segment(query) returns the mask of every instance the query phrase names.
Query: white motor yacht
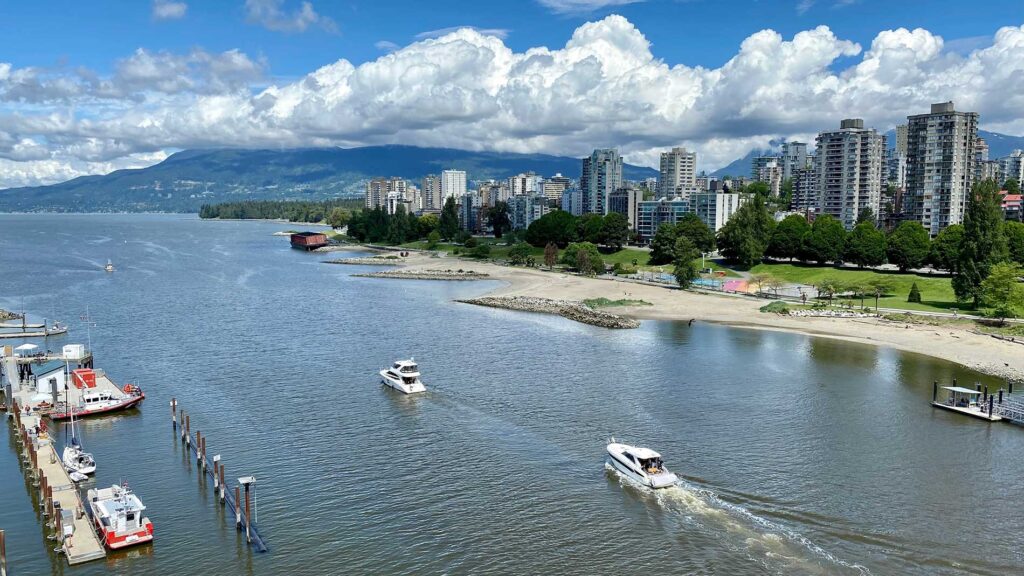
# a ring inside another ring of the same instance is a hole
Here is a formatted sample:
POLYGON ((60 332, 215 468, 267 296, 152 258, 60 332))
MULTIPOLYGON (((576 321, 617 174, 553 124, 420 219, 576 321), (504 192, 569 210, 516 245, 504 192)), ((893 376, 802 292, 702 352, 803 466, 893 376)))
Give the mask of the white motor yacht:
POLYGON ((617 472, 631 480, 645 486, 657 489, 669 487, 675 485, 678 480, 678 476, 665 468, 661 455, 654 451, 646 448, 613 442, 607 445, 607 451, 609 455, 609 462, 617 472))
POLYGON ((419 378, 420 374, 418 366, 412 358, 405 360, 396 361, 391 368, 379 371, 382 379, 382 383, 402 392, 406 394, 418 393, 426 391, 425 387, 419 378))

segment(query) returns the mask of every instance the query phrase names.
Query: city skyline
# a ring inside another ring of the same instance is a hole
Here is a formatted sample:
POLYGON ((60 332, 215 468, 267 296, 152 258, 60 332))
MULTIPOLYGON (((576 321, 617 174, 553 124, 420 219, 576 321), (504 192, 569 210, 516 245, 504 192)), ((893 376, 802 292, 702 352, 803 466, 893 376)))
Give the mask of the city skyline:
MULTIPOLYGON (((934 103, 950 100, 981 115, 981 129, 1024 135, 1019 74, 1024 61, 1024 25, 996 17, 968 25, 898 7, 881 16, 878 2, 865 1, 839 7, 825 2, 777 3, 768 17, 709 26, 722 32, 722 39, 705 42, 708 50, 666 35, 658 16, 707 18, 712 25, 723 13, 705 2, 543 1, 526 5, 527 14, 544 16, 536 28, 499 23, 523 18, 486 7, 456 20, 453 4, 442 2, 431 16, 396 15, 389 25, 363 32, 351 24, 362 19, 328 4, 262 0, 200 4, 163 0, 118 8, 135 27, 86 47, 76 33, 46 46, 21 23, 37 19, 33 7, 11 7, 6 20, 12 45, 26 46, 0 57, 0 187, 53 183, 81 175, 155 164, 178 149, 222 147, 358 146, 385 143, 583 156, 595 148, 618 147, 626 162, 657 167, 660 153, 677 146, 698 152, 700 169, 710 171, 781 138, 809 142, 822 128, 855 116, 882 133, 934 103), (371 32, 390 44, 372 53, 349 44, 371 32), (237 23, 227 35, 212 32, 224 23, 237 23), (449 18, 454 26, 440 26, 439 18, 449 18)), ((51 9, 55 19, 98 16, 51 9)))

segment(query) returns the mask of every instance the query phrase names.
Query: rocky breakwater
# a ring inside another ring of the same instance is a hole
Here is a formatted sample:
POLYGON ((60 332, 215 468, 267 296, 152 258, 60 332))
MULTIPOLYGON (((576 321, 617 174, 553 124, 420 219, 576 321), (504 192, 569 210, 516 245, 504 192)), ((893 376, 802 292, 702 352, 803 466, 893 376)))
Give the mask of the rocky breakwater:
POLYGON ((382 278, 391 278, 425 280, 480 280, 489 278, 489 274, 466 270, 438 270, 424 269, 422 270, 393 270, 371 273, 352 275, 359 277, 382 278))
POLYGON ((550 299, 536 297, 511 296, 507 297, 484 297, 460 300, 458 302, 503 309, 552 314, 556 314, 571 320, 587 324, 606 328, 619 329, 637 328, 641 325, 639 321, 596 310, 579 301, 550 299))
POLYGON ((10 320, 21 319, 21 315, 16 313, 10 312, 6 310, 0 309, 0 320, 10 320))

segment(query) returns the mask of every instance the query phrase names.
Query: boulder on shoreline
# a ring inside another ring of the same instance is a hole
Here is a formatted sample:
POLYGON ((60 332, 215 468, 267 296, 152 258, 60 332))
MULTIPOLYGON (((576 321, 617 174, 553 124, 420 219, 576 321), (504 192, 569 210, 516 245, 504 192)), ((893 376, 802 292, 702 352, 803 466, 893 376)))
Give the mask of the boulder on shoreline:
POLYGON ((490 275, 469 270, 465 271, 461 270, 456 271, 448 270, 433 270, 425 269, 423 270, 393 270, 361 274, 354 274, 355 277, 384 278, 391 278, 425 280, 451 280, 458 281, 487 279, 490 275))
POLYGON ((579 301, 565 300, 557 300, 537 297, 511 296, 509 297, 482 297, 469 299, 457 300, 458 302, 503 309, 532 312, 555 314, 582 323, 612 329, 622 329, 637 328, 641 325, 639 321, 596 310, 579 301))

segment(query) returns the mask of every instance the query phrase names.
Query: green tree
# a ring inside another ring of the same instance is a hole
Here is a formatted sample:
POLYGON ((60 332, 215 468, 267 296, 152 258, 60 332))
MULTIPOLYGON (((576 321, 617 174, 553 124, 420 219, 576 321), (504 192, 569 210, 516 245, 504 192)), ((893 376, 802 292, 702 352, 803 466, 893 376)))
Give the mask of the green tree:
POLYGON ((432 230, 427 236, 427 250, 435 250, 437 247, 441 239, 440 234, 436 230, 432 230))
POLYGON ((604 262, 595 244, 587 242, 570 243, 561 255, 561 262, 567 266, 576 269, 582 273, 586 274, 590 274, 604 270, 604 262))
POLYGON ((1002 321, 1006 318, 1016 317, 1024 308, 1024 284, 1017 280, 1024 274, 1019 264, 1002 262, 992 265, 987 276, 981 285, 982 302, 990 308, 990 315, 1002 321))
POLYGON ((455 239, 460 229, 459 221, 456 204, 454 197, 449 197, 444 204, 437 228, 443 239, 448 241, 455 239))
POLYGON ((824 296, 828 299, 828 304, 831 305, 833 297, 841 290, 841 283, 834 278, 824 278, 815 286, 819 297, 820 298, 824 296))
POLYGON ((600 231, 600 242, 605 245, 617 250, 621 249, 628 241, 630 230, 628 220, 624 215, 615 212, 611 212, 603 218, 600 231))
POLYGON ((335 207, 328 213, 327 222, 333 229, 343 228, 349 221, 351 217, 351 213, 343 208, 339 207, 335 207))
POLYGON ((775 222, 767 208, 762 194, 757 194, 740 207, 718 233, 716 242, 726 259, 739 265, 748 268, 761 261, 767 247, 775 222))
POLYGON ((532 252, 529 244, 525 242, 521 242, 512 246, 508 254, 510 262, 514 265, 524 265, 531 256, 532 252))
POLYGON ((878 312, 879 302, 879 298, 890 293, 895 289, 895 285, 890 279, 882 277, 876 277, 869 280, 865 284, 870 294, 873 294, 875 298, 875 311, 878 312))
POLYGON ((662 223, 656 230, 650 245, 651 252, 649 258, 650 265, 659 265, 666 264, 673 261, 675 256, 674 252, 676 240, 678 237, 678 228, 676 224, 668 223, 662 223))
POLYGON ((544 248, 544 263, 550 270, 557 263, 558 257, 558 246, 553 242, 549 242, 544 248))
POLYGON ((958 264, 961 245, 963 241, 964 225, 957 224, 948 226, 939 233, 931 243, 927 259, 927 263, 932 267, 954 273, 958 264))
POLYGON ((792 204, 794 189, 794 180, 792 177, 783 179, 780 190, 780 207, 784 210, 789 208, 792 204))
POLYGON ((489 244, 485 243, 481 243, 472 248, 470 252, 470 256, 475 258, 484 259, 490 257, 491 248, 489 244))
POLYGON ((679 285, 683 288, 687 288, 700 276, 695 261, 701 254, 690 238, 684 235, 680 235, 677 239, 674 249, 675 257, 673 264, 673 273, 679 285))
POLYGON ((676 236, 686 236, 691 242, 698 252, 703 253, 713 252, 716 246, 714 232, 695 213, 687 213, 676 223, 676 236))
POLYGON ((907 299, 907 303, 921 303, 921 295, 920 291, 916 282, 913 282, 907 299))
POLYGON ((785 258, 793 259, 801 255, 802 242, 804 237, 810 230, 810 226, 804 216, 799 214, 791 214, 783 219, 774 229, 771 235, 766 251, 767 256, 780 259, 785 258))
POLYGON ((429 234, 437 229, 439 225, 439 220, 437 214, 424 214, 418 218, 417 222, 418 236, 425 239, 429 234))
POLYGON ((1024 266, 1024 223, 1013 221, 1008 221, 1004 223, 1004 233, 1007 240, 1009 257, 1013 261, 1024 266))
POLYGON ((479 240, 475 237, 471 236, 464 240, 463 245, 467 248, 475 248, 480 244, 479 240))
POLYGON ((971 300, 976 308, 981 304, 981 285, 993 265, 1007 260, 1008 256, 1007 242, 1003 230, 1004 219, 1001 207, 1001 196, 999 188, 993 180, 989 179, 975 185, 970 196, 964 218, 964 235, 956 271, 952 282, 954 291, 959 302, 971 300))
POLYGON ((1003 188, 1009 194, 1021 194, 1021 190, 1020 183, 1016 178, 1010 178, 1005 181, 1003 188))
POLYGON ((877 218, 874 212, 870 206, 865 206, 858 212, 857 224, 869 222, 874 226, 877 222, 877 218))
POLYGON ((846 241, 844 256, 845 261, 853 263, 862 268, 869 266, 877 266, 883 264, 886 258, 886 241, 885 234, 877 229, 873 221, 869 219, 859 223, 850 234, 846 241))
POLYGON ((526 232, 526 241, 536 247, 543 247, 550 243, 554 243, 561 248, 577 240, 576 223, 577 218, 568 212, 561 210, 554 210, 530 224, 526 232))
POLYGON ((929 235, 919 221, 903 221, 889 236, 888 241, 887 254, 889 262, 897 266, 901 272, 905 272, 912 268, 919 268, 925 261, 929 253, 929 235))
POLYGON ((802 252, 804 259, 823 264, 829 262, 839 263, 843 253, 846 233, 841 222, 832 216, 825 214, 817 217, 811 227, 809 233, 804 236, 802 252))
POLYGON ((587 213, 579 217, 576 222, 577 226, 577 236, 580 241, 592 243, 593 244, 602 244, 602 230, 604 219, 602 215, 594 213, 587 213))
POLYGON ((499 201, 487 210, 487 219, 488 225, 492 228, 495 238, 502 238, 504 232, 511 229, 512 224, 507 203, 499 201))

